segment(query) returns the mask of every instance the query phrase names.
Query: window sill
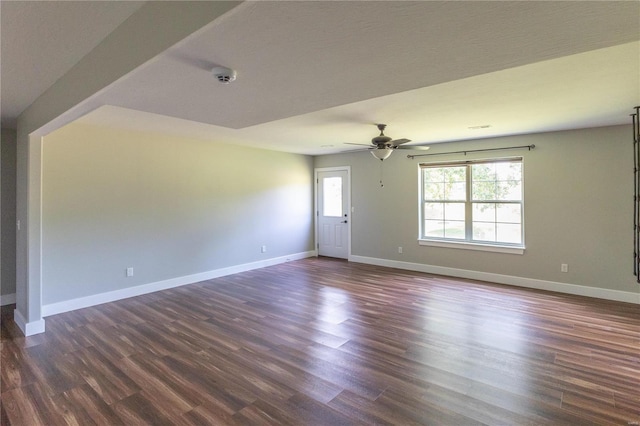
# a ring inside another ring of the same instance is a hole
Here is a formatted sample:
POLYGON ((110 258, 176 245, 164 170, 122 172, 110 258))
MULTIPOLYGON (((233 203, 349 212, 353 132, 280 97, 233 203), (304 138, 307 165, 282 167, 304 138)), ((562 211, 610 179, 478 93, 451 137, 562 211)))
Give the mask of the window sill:
POLYGON ((525 246, 515 246, 493 245, 488 244, 472 243, 465 241, 449 241, 433 240, 419 239, 418 241, 419 245, 426 246, 449 248, 470 250, 474 250, 492 252, 512 254, 517 254, 521 255, 524 254, 525 246))

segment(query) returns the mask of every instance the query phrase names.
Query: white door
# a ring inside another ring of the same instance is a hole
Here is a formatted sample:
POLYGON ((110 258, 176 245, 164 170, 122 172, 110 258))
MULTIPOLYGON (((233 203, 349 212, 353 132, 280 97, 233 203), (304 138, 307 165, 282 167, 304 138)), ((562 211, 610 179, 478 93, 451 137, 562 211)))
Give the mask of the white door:
POLYGON ((349 215, 348 170, 333 170, 329 171, 317 171, 317 238, 319 255, 347 259, 349 252, 349 215))

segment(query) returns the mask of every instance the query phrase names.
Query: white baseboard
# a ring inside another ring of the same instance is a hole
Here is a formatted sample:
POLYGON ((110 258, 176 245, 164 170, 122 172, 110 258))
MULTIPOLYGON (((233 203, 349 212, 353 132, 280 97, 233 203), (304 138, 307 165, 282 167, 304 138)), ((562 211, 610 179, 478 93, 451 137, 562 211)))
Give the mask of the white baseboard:
POLYGON ((17 325, 23 333, 25 337, 45 332, 45 320, 41 318, 37 321, 27 322, 23 315, 16 309, 14 311, 14 320, 17 325))
POLYGON ((42 307, 42 316, 45 317, 74 310, 88 307, 132 297, 203 281, 238 273, 252 270, 296 260, 315 256, 315 251, 309 251, 258 261, 205 272, 146 284, 119 290, 112 291, 65 301, 44 305, 42 307))
POLYGON ((3 306, 12 304, 16 303, 16 294, 14 293, 9 293, 11 294, 0 295, 0 306, 3 306))
POLYGON ((454 277, 472 279, 516 286, 557 292, 603 299, 617 301, 640 304, 640 291, 637 293, 571 284, 513 276, 430 265, 359 256, 350 256, 349 261, 414 271, 454 277))

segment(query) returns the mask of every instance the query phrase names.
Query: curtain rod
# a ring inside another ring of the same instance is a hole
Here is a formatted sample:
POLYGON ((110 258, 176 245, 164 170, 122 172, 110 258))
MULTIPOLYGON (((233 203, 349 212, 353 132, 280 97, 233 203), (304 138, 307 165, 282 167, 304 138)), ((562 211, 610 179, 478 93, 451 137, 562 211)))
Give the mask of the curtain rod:
POLYGON ((498 148, 481 149, 469 150, 458 151, 439 153, 425 154, 407 155, 407 158, 412 159, 416 157, 431 156, 439 155, 456 154, 463 153, 461 154, 467 155, 467 153, 479 152, 494 151, 501 150, 522 149, 527 148, 529 151, 535 148, 535 144, 530 144, 532 145, 517 146, 498 148))

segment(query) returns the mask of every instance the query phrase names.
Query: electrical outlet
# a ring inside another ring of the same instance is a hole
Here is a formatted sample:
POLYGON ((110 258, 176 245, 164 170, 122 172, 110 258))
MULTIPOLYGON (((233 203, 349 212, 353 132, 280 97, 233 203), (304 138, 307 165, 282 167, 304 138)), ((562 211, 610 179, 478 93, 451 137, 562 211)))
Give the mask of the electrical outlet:
POLYGON ((401 254, 403 253, 403 249, 400 245, 398 248, 398 253, 401 254))
POLYGON ((261 253, 266 253, 267 251, 267 247, 266 245, 262 245, 261 248, 261 253))
POLYGON ((568 264, 561 264, 561 272, 566 273, 568 272, 568 264))
POLYGON ((133 267, 129 267, 127 268, 126 269, 126 277, 130 277, 134 276, 134 269, 133 267))

